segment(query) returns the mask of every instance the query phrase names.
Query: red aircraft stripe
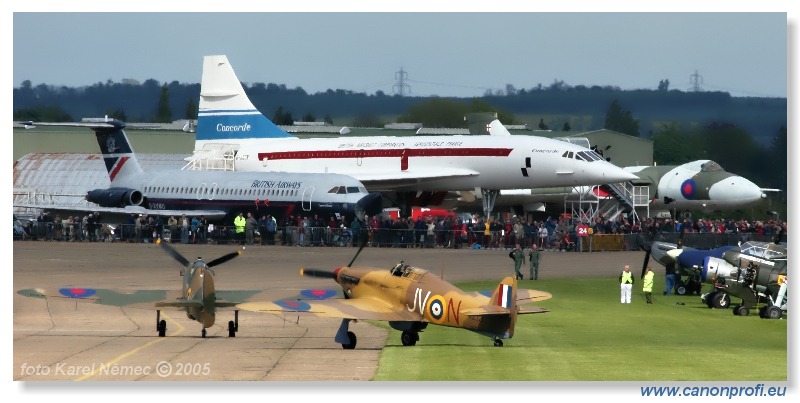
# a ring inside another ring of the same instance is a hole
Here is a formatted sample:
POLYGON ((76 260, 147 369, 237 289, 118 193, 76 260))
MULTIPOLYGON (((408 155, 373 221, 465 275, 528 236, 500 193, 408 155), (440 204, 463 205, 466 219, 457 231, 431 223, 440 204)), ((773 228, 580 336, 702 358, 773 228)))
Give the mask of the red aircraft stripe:
POLYGON ((309 159, 326 158, 370 158, 393 157, 430 157, 451 156, 470 157, 475 156, 498 157, 505 157, 509 155, 512 150, 511 148, 435 148, 427 149, 395 148, 390 149, 348 150, 320 150, 273 152, 268 152, 258 153, 258 160, 281 160, 309 159))
POLYGON ((116 176, 119 172, 124 164, 124 163, 130 158, 126 156, 124 157, 120 157, 117 162, 112 169, 112 170, 109 174, 111 182, 113 182, 116 176))

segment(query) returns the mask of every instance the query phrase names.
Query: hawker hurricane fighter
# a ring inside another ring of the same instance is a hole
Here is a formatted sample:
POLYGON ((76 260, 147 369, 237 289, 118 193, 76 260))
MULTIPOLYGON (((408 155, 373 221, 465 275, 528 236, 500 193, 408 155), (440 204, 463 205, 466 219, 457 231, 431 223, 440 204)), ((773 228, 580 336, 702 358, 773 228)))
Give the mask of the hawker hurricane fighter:
POLYGON ((159 337, 165 337, 167 328, 166 321, 160 318, 161 309, 170 308, 184 310, 188 318, 203 324, 201 336, 206 338, 207 328, 214 325, 217 311, 223 309, 234 310, 234 319, 228 322, 228 336, 233 338, 238 330, 238 313, 237 304, 247 301, 255 295, 264 292, 260 290, 219 291, 214 288, 214 272, 213 268, 240 255, 241 251, 232 252, 208 262, 199 257, 194 262, 186 258, 166 243, 160 242, 161 247, 172 257, 182 265, 180 274, 183 278, 183 286, 181 291, 155 290, 139 290, 135 291, 70 287, 61 288, 57 290, 33 289, 25 289, 18 291, 19 295, 56 300, 65 300, 123 307, 156 309, 156 328, 159 337))
POLYGON ((351 267, 355 258, 347 265, 330 271, 322 269, 301 269, 301 275, 334 279, 342 288, 345 297, 312 301, 300 300, 280 300, 272 302, 250 302, 237 305, 239 309, 257 312, 342 318, 341 324, 334 340, 346 349, 355 349, 357 336, 349 330, 349 322, 355 320, 370 320, 387 321, 392 328, 402 331, 401 341, 404 346, 413 346, 420 339, 418 334, 431 324, 466 329, 493 338, 495 346, 503 346, 502 340, 513 337, 515 323, 518 315, 548 312, 543 307, 521 307, 517 304, 546 300, 552 298, 548 292, 517 288, 517 280, 513 277, 505 277, 493 291, 485 293, 463 291, 425 269, 410 266, 402 262, 387 269, 375 268, 351 267))

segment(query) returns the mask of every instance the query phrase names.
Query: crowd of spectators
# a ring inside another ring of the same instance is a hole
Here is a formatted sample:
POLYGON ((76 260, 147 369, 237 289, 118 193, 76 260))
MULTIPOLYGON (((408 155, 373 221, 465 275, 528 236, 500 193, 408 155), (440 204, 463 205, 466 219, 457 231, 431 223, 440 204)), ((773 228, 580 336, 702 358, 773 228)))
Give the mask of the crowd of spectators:
MULTIPOLYGON (((609 220, 602 217, 578 220, 568 217, 551 217, 541 220, 532 220, 519 216, 485 218, 478 215, 466 215, 403 217, 392 217, 388 214, 349 219, 340 215, 323 218, 316 214, 279 217, 264 215, 252 221, 256 223, 251 229, 254 237, 239 236, 232 222, 217 224, 211 223, 203 216, 162 217, 143 214, 132 214, 127 223, 115 225, 104 223, 99 212, 64 218, 44 212, 34 219, 14 219, 14 239, 24 239, 81 242, 153 242, 159 238, 178 243, 255 243, 256 238, 263 245, 327 246, 358 246, 363 239, 371 247, 512 249, 517 242, 525 249, 535 244, 542 251, 572 251, 577 249, 579 238, 575 228, 582 225, 589 228, 589 235, 624 235, 631 239, 663 239, 680 242, 688 237, 706 234, 729 234, 740 240, 786 240, 786 223, 775 220, 691 219, 647 218, 640 221, 621 217, 609 220)), ((635 249, 639 246, 634 242, 626 242, 627 248, 635 249)))

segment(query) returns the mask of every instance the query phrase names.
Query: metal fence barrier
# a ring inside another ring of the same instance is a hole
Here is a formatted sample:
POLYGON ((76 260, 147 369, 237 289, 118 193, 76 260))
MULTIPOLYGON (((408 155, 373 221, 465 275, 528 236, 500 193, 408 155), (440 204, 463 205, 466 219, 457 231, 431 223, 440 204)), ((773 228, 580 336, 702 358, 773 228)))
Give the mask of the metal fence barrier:
MULTIPOLYGON (((518 242, 524 248, 530 248, 535 242, 542 250, 591 252, 600 251, 635 251, 651 241, 647 234, 595 234, 585 237, 570 237, 575 242, 566 242, 553 236, 543 239, 534 234, 517 236, 503 231, 491 231, 488 235, 481 231, 472 232, 454 231, 433 231, 409 229, 371 229, 353 233, 349 228, 309 227, 277 227, 272 240, 265 231, 253 230, 252 244, 302 246, 332 246, 339 247, 360 245, 360 236, 365 236, 368 247, 431 248, 513 249, 518 242)), ((234 226, 214 226, 210 232, 205 227, 194 231, 189 228, 185 231, 181 228, 154 228, 148 225, 137 229, 135 225, 125 224, 113 226, 100 224, 91 229, 79 222, 66 225, 62 223, 29 221, 14 224, 14 240, 34 240, 88 242, 152 242, 158 238, 174 243, 194 243, 238 244, 245 243, 250 239, 246 232, 237 233, 234 226)), ((684 235, 683 245, 699 249, 708 249, 750 241, 774 241, 774 235, 751 233, 701 233, 691 232, 684 235)), ((677 244, 680 234, 675 232, 656 233, 652 240, 673 243, 677 244)), ((782 241, 787 240, 784 233, 782 241)))

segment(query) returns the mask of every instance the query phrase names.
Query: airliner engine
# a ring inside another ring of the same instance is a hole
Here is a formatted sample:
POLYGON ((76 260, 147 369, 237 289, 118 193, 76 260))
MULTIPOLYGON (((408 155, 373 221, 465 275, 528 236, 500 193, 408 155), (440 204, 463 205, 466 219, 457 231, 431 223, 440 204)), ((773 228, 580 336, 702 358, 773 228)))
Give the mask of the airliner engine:
POLYGON ((106 189, 97 189, 89 191, 85 197, 87 201, 95 203, 103 207, 115 207, 138 206, 142 204, 144 198, 142 192, 138 190, 127 188, 110 188, 106 189))

